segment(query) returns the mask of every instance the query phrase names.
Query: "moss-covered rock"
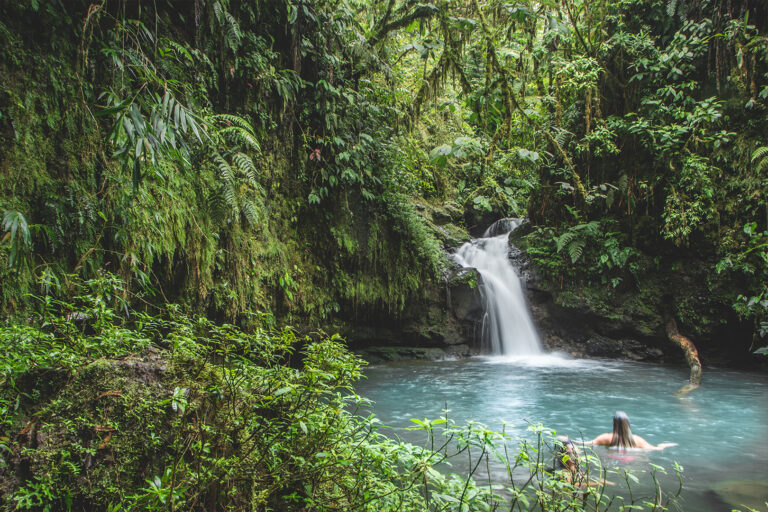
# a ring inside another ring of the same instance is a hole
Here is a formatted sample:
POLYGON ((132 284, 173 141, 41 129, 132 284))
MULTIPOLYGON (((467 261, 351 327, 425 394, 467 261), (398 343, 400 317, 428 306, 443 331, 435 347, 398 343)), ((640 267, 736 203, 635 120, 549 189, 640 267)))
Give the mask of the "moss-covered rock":
POLYGON ((168 455, 176 414, 171 407, 172 391, 186 380, 178 366, 169 372, 169 362, 157 357, 133 357, 122 360, 97 360, 81 368, 59 389, 41 398, 36 409, 30 409, 8 459, 13 471, 0 480, 4 495, 32 506, 42 496, 35 496, 35 489, 47 489, 56 495, 50 496, 51 501, 74 502, 83 505, 106 507, 112 501, 119 501, 126 489, 134 491, 142 487, 146 479, 162 473, 168 455), (33 474, 37 483, 28 479, 33 474))
POLYGON ((470 240, 470 234, 463 228, 451 223, 446 223, 446 224, 434 226, 434 232, 436 236, 442 243, 444 248, 449 250, 458 248, 459 247, 470 240))

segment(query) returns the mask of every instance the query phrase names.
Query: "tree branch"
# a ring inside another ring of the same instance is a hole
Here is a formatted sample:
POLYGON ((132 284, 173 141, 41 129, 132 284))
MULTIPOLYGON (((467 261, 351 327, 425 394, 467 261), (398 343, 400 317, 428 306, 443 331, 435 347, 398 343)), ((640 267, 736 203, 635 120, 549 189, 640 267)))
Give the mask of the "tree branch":
POLYGON ((691 340, 679 332, 675 319, 670 315, 667 320, 666 325, 666 332, 669 339, 683 350, 685 357, 690 369, 689 383, 678 391, 676 395, 684 395, 699 387, 702 379, 702 368, 697 349, 691 340))
MULTIPOLYGON (((407 26, 417 19, 424 19, 429 18, 436 14, 438 10, 434 5, 419 4, 413 12, 407 14, 403 14, 401 17, 390 22, 385 22, 392 14, 388 12, 379 24, 379 26, 374 35, 368 40, 368 44, 373 45, 377 44, 384 36, 393 31, 407 26)), ((398 9, 399 12, 407 11, 415 2, 412 1, 405 4, 402 8, 398 9)))

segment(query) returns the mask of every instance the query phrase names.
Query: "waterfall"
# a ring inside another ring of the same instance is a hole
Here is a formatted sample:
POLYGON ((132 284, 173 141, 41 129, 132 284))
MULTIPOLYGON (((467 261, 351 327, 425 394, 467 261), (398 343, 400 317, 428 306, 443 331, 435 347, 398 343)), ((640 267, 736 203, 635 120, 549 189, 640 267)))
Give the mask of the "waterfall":
POLYGON ((529 312, 520 277, 509 260, 508 234, 523 222, 518 219, 501 219, 488 228, 482 238, 474 239, 464 244, 453 256, 455 261, 463 267, 476 269, 482 277, 481 295, 483 299, 484 313, 482 327, 482 347, 495 355, 534 355, 542 353, 541 344, 529 312))

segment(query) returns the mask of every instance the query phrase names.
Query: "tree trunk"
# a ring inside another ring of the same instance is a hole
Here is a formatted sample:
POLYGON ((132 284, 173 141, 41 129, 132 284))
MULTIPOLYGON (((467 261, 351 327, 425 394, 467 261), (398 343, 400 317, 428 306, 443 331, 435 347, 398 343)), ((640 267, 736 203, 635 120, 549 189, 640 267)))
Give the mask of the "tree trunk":
POLYGON ((669 339, 683 350, 687 362, 690 368, 690 372, 689 383, 680 389, 677 393, 679 395, 684 395, 699 387, 702 377, 702 367, 699 358, 698 352, 692 341, 684 335, 680 334, 674 317, 670 316, 667 321, 666 326, 666 332, 669 339))

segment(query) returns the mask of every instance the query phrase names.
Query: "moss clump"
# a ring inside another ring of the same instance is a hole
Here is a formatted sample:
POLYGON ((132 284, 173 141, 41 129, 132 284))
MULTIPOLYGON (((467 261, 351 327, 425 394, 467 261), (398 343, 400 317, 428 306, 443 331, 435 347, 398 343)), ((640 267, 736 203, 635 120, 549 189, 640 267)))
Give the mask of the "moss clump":
POLYGON ((470 240, 470 235, 464 228, 452 223, 447 223, 442 225, 434 226, 433 231, 435 235, 442 243, 446 249, 455 249, 459 247, 470 240))
POLYGON ((555 304, 565 308, 577 310, 606 319, 611 324, 635 331, 642 335, 651 337, 658 336, 663 324, 663 317, 658 308, 662 301, 661 295, 656 288, 650 287, 635 293, 619 293, 608 291, 602 286, 582 286, 576 289, 569 289, 553 292, 555 304))
POLYGON ((66 384, 53 393, 40 397, 39 408, 18 421, 26 422, 7 459, 16 468, 25 468, 23 472, 15 472, 3 481, 4 493, 22 508, 42 506, 42 488, 52 502, 104 507, 111 502, 117 502, 126 491, 135 492, 142 487, 146 479, 162 473, 164 463, 172 454, 169 443, 175 422, 168 401, 173 379, 168 378, 163 359, 133 357, 120 361, 99 359, 77 371, 66 384))

